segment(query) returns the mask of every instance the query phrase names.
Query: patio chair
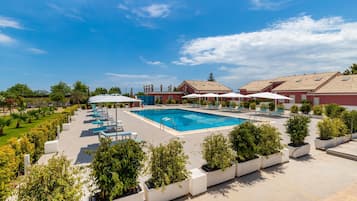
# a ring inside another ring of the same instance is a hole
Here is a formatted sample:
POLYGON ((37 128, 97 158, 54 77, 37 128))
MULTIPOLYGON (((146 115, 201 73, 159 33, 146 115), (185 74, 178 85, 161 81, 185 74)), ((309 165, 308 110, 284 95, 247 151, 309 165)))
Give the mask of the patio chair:
POLYGON ((277 110, 270 113, 271 116, 283 116, 284 114, 284 109, 279 108, 278 110, 277 108, 277 110))
POLYGON ((99 139, 103 137, 106 138, 115 138, 115 142, 116 141, 120 140, 118 141, 126 140, 130 139, 137 140, 137 133, 135 132, 124 132, 126 131, 120 132, 105 132, 101 131, 100 133, 99 131, 98 137, 99 139))

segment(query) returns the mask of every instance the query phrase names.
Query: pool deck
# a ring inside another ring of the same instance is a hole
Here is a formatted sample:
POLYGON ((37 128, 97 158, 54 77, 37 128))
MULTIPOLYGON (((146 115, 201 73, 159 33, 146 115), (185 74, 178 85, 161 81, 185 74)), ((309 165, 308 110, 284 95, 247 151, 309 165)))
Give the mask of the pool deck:
MULTIPOLYGON (((357 162, 327 154, 313 148, 313 141, 316 136, 316 130, 318 119, 312 119, 310 126, 310 136, 307 137, 306 141, 312 144, 311 155, 297 160, 291 159, 289 163, 269 168, 211 188, 209 188, 208 192, 196 197, 186 197, 178 199, 180 200, 200 200, 204 201, 229 200, 249 201, 262 200, 268 201, 303 200, 311 201, 350 200, 357 200, 356 191, 353 191, 357 185, 357 162)), ((118 119, 123 120, 125 131, 134 131, 138 133, 138 137, 150 144, 157 145, 161 143, 165 143, 174 138, 179 138, 185 141, 184 147, 187 155, 189 156, 189 163, 186 168, 197 168, 204 164, 204 160, 201 157, 201 144, 204 138, 213 133, 219 132, 224 134, 228 134, 231 128, 215 129, 213 130, 207 129, 192 133, 172 133, 167 129, 163 130, 149 121, 144 121, 136 116, 129 113, 129 109, 118 109, 118 119)), ((86 130, 97 127, 89 122, 91 119, 89 111, 80 111, 76 118, 71 124, 71 130, 62 132, 59 139, 59 148, 75 165, 88 165, 92 159, 86 152, 94 150, 98 147, 99 143, 97 135, 92 134, 86 130)), ((284 123, 288 118, 256 116, 252 113, 237 113, 223 112, 212 110, 206 110, 195 108, 184 108, 190 110, 243 118, 250 118, 256 121, 268 122, 279 129, 282 134, 282 142, 285 144, 289 143, 289 138, 285 132, 284 123)), ((45 163, 49 156, 44 155, 39 162, 45 163)), ((109 113, 115 117, 115 110, 110 108, 109 113)), ((144 109, 153 108, 166 108, 164 107, 147 107, 144 109)), ((147 177, 143 176, 140 181, 144 181, 147 177)), ((173 105, 167 108, 174 108, 173 105)))

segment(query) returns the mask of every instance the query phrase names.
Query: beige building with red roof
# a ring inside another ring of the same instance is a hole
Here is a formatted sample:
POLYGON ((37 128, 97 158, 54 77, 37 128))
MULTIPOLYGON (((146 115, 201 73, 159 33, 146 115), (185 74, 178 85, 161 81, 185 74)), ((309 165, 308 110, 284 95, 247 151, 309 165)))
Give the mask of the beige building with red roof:
POLYGON ((186 94, 190 94, 194 93, 199 94, 211 93, 222 94, 232 92, 232 90, 226 86, 218 82, 214 81, 205 81, 189 80, 185 80, 178 86, 178 90, 183 92, 186 94))

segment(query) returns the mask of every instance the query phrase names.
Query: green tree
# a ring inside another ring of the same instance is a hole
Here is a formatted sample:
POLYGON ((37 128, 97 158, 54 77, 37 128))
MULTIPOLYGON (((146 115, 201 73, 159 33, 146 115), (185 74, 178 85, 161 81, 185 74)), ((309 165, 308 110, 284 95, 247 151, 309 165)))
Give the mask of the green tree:
POLYGON ((349 68, 345 70, 343 74, 346 75, 357 74, 357 64, 353 63, 355 64, 352 64, 349 68))
POLYGON ((259 127, 260 131, 260 134, 258 142, 258 151, 261 155, 265 156, 279 152, 283 147, 280 141, 280 132, 274 127, 268 124, 264 124, 259 127))
POLYGON ((9 126, 11 122, 11 119, 3 117, 0 117, 0 136, 4 134, 4 127, 9 126))
POLYGON ((16 120, 16 128, 20 128, 21 124, 22 123, 26 121, 28 117, 26 114, 22 113, 12 113, 11 116, 12 119, 16 120))
POLYGON ((118 87, 113 87, 109 89, 109 94, 121 94, 121 89, 118 87))
POLYGON ((3 109, 3 112, 5 112, 6 100, 5 96, 1 95, 0 96, 0 107, 4 108, 3 109))
POLYGON ((58 84, 51 86, 51 91, 50 96, 49 94, 51 100, 56 102, 57 104, 61 103, 63 105, 65 101, 65 97, 71 94, 71 88, 65 83, 61 81, 58 84))
POLYGON ((29 174, 25 176, 21 185, 19 185, 18 194, 18 200, 31 200, 54 201, 61 201, 66 200, 73 201, 77 201, 81 200, 83 194, 82 190, 83 182, 82 182, 79 174, 81 173, 78 167, 72 166, 69 160, 64 156, 54 156, 49 160, 47 165, 35 165, 30 168, 29 174))
POLYGON ((25 97, 32 96, 33 94, 32 90, 25 84, 22 84, 18 83, 13 86, 7 89, 7 93, 9 93, 15 95, 16 97, 20 96, 25 97))
POLYGON ((73 84, 73 89, 71 93, 71 99, 73 103, 75 103, 79 104, 84 102, 88 99, 88 95, 87 90, 88 92, 88 86, 87 86, 83 83, 80 81, 78 81, 73 84))
POLYGON ((95 95, 93 96, 103 94, 107 94, 108 92, 106 88, 98 87, 97 87, 93 93, 92 91, 92 95, 95 95))
POLYGON ((215 79, 212 72, 209 74, 208 82, 209 81, 215 81, 215 79))

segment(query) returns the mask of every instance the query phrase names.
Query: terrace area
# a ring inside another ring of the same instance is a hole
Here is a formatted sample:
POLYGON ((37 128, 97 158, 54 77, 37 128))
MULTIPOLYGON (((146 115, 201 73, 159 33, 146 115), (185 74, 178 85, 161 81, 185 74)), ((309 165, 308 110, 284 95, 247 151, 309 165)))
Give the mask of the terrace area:
MULTIPOLYGON (((357 200, 357 196, 353 189, 357 187, 357 163, 354 161, 330 155, 323 151, 315 150, 312 145, 310 155, 297 159, 290 159, 289 163, 271 167, 240 178, 209 188, 207 192, 199 196, 178 198, 181 200, 239 200, 243 201, 247 200, 266 200, 270 201, 297 200, 357 200)), ((202 158, 201 147, 204 138, 210 134, 219 132, 226 135, 231 131, 230 127, 200 130, 196 132, 182 134, 173 132, 169 129, 162 129, 155 123, 148 121, 144 121, 129 112, 129 108, 118 109, 118 118, 123 122, 125 130, 137 132, 140 139, 147 142, 148 144, 157 145, 161 143, 165 143, 174 138, 179 138, 185 141, 184 149, 189 158, 188 169, 197 168, 201 167, 205 162, 202 158)), ((88 165, 92 160, 86 151, 95 150, 99 144, 98 136, 88 132, 88 129, 97 127, 89 122, 92 120, 89 110, 80 110, 74 121, 72 121, 70 130, 62 132, 59 137, 59 146, 60 152, 64 153, 75 165, 88 165)), ((279 129, 282 134, 282 141, 285 145, 289 143, 289 136, 285 133, 285 125, 287 118, 277 117, 255 116, 252 112, 242 113, 237 113, 225 112, 184 107, 184 109, 222 115, 249 119, 253 119, 257 121, 266 122, 279 129)), ((320 120, 312 118, 309 129, 310 136, 307 137, 306 141, 313 145, 313 141, 317 136, 317 122, 320 120)), ((44 164, 51 155, 44 155, 39 162, 44 164)), ((115 109, 109 109, 109 114, 115 117, 115 109)), ((165 106, 153 106, 144 108, 166 108, 165 106)), ((140 178, 142 183, 148 178, 144 176, 140 178)), ((182 108, 181 106, 171 106, 167 108, 182 108)))

